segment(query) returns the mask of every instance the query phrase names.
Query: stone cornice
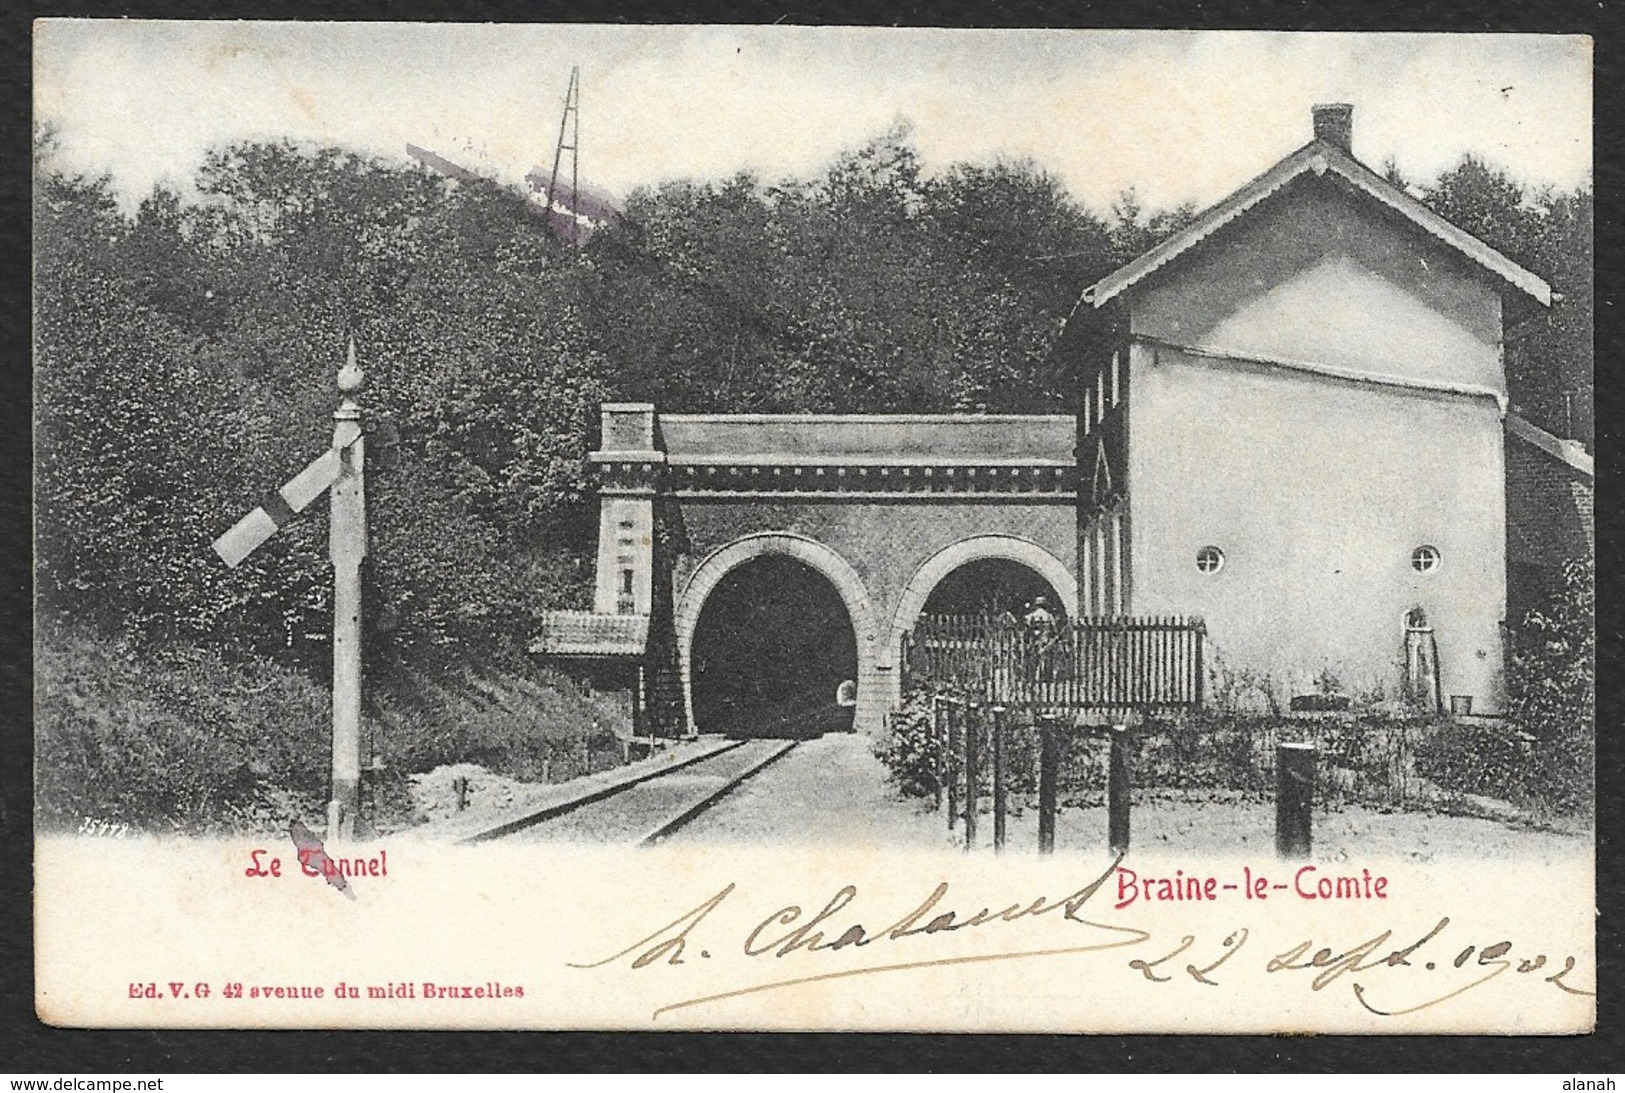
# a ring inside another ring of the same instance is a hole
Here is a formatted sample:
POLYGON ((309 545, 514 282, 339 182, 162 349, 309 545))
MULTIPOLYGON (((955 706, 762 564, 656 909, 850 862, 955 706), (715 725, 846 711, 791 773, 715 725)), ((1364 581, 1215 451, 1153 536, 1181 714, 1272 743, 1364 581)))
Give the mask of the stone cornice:
POLYGON ((924 496, 1064 500, 1076 497, 1077 484, 1076 466, 1050 462, 983 461, 974 463, 950 463, 940 460, 927 463, 897 461, 885 463, 830 461, 816 463, 690 462, 668 464, 664 486, 678 497, 777 497, 820 495, 858 500, 924 496))
POLYGON ((768 498, 817 496, 858 500, 914 497, 997 499, 1008 497, 1060 502, 1075 500, 1079 486, 1076 461, 1030 457, 966 456, 930 453, 800 455, 784 453, 676 454, 655 450, 595 451, 588 458, 604 495, 647 496, 663 493, 683 498, 768 498))
POLYGON ((672 467, 699 467, 722 466, 750 468, 872 468, 876 470, 910 468, 958 469, 963 468, 1063 468, 1075 466, 1074 460, 1021 457, 971 456, 961 457, 930 454, 794 455, 740 453, 736 454, 673 454, 665 457, 672 467))
POLYGON ((666 470, 663 453, 596 453, 591 453, 591 461, 601 494, 612 495, 652 496, 661 490, 666 470))

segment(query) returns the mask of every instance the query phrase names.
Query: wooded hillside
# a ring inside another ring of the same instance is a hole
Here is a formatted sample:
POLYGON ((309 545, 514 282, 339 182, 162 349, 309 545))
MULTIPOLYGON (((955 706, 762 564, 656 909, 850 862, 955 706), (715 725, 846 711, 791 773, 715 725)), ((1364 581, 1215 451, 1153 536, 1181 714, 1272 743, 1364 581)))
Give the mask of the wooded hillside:
MULTIPOLYGON (((1068 407, 1067 383, 1049 349, 1081 289, 1185 221, 1193 210, 1146 211, 1128 193, 1110 210, 1085 209, 1037 163, 962 164, 928 175, 902 127, 840 157, 814 178, 669 183, 631 195, 621 216, 577 249, 558 239, 524 194, 333 149, 256 143, 217 150, 197 172, 194 195, 155 190, 131 213, 120 208, 111 181, 59 174, 48 133, 38 139, 35 182, 36 581, 40 616, 144 650, 207 647, 230 659, 270 661, 321 684, 330 670, 330 587, 324 506, 316 504, 233 572, 220 564, 209 543, 330 443, 336 374, 351 335, 368 378, 361 402, 376 432, 369 454, 368 677, 381 683, 485 666, 514 668, 542 610, 586 604, 597 518, 585 464, 603 399, 653 401, 667 411, 1057 411, 1068 407)), ((1591 193, 1528 193, 1500 173, 1471 158, 1421 192, 1436 209, 1551 281, 1565 299, 1508 350, 1516 399, 1546 426, 1590 439, 1591 193)))

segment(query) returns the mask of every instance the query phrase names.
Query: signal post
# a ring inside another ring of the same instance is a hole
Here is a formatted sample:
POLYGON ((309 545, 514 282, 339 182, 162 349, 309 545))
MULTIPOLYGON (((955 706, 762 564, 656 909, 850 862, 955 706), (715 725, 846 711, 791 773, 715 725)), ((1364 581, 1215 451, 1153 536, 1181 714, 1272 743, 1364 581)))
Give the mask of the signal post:
POLYGON ((364 444, 360 409, 356 399, 364 380, 352 339, 347 348, 346 361, 337 378, 341 399, 334 416, 333 446, 215 541, 213 548, 227 566, 234 568, 326 489, 331 501, 330 558, 334 567, 333 678, 333 713, 331 791, 327 811, 327 837, 353 838, 359 813, 362 686, 362 628, 361 567, 367 548, 364 484, 364 444))
POLYGON ((362 684, 361 566, 367 547, 364 483, 364 442, 361 425, 361 412, 355 397, 363 385, 364 375, 356 363, 353 339, 348 347, 346 364, 337 377, 342 400, 333 415, 335 424, 334 447, 340 458, 338 475, 331 487, 330 556, 334 569, 333 632, 333 717, 331 794, 327 814, 329 835, 353 837, 359 812, 362 684))

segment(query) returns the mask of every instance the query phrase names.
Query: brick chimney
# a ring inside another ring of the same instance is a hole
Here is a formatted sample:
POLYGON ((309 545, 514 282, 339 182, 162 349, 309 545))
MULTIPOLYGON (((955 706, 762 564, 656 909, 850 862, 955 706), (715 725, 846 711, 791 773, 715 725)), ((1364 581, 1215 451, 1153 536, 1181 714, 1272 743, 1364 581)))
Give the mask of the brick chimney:
POLYGON ((1345 103, 1315 104, 1312 108, 1313 129, 1315 138, 1330 144, 1352 155, 1352 125, 1353 105, 1345 103))

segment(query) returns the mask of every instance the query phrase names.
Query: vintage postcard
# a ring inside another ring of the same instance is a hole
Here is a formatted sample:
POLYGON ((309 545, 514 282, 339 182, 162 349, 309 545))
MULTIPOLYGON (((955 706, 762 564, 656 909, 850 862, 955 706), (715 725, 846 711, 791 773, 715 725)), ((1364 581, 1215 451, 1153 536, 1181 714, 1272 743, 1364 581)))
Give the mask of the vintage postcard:
POLYGON ((48 1024, 88 1027, 893 1030, 1074 1032, 1585 1033, 1595 1022, 1591 41, 1588 37, 47 20, 35 24, 36 1010, 48 1024))

